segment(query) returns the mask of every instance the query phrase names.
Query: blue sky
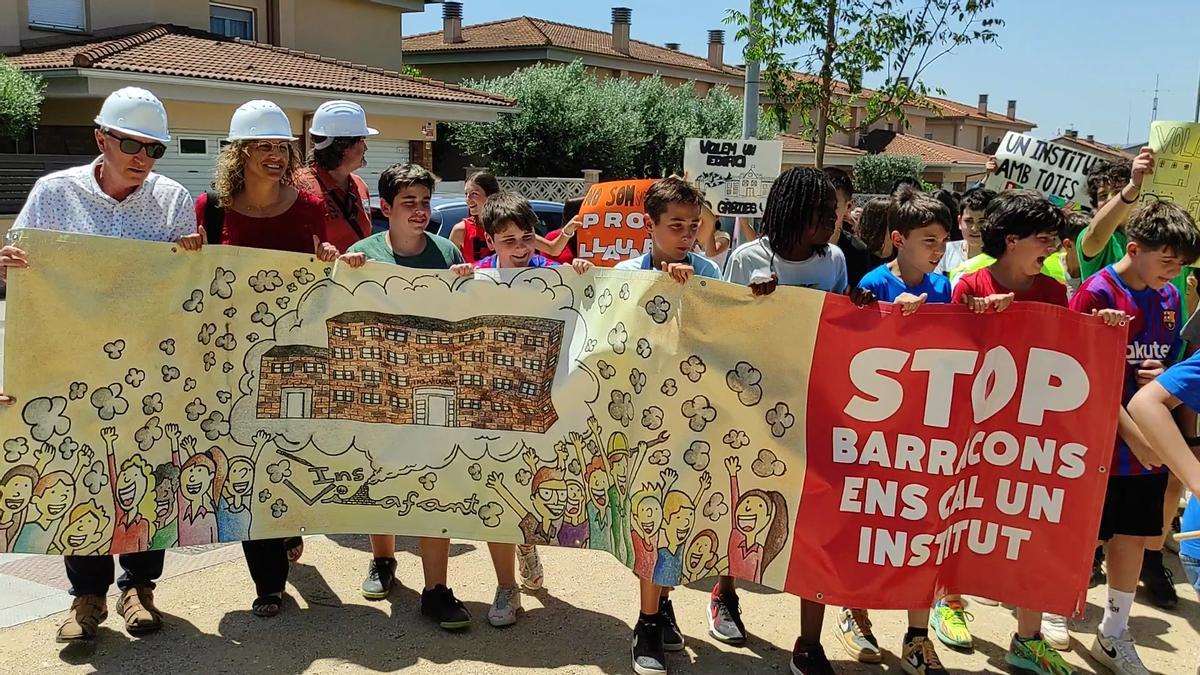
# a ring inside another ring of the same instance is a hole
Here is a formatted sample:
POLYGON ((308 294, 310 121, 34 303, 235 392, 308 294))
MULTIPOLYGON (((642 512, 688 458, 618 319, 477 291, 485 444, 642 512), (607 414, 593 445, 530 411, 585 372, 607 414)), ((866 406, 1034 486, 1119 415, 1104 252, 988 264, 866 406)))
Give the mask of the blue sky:
MULTIPOLYGON (((1156 75, 1160 76, 1158 120, 1191 120, 1194 114, 1200 61, 1195 29, 1200 23, 1200 2, 1194 0, 999 0, 994 14, 1007 22, 1000 30, 999 46, 967 46, 943 58, 926 71, 925 84, 944 89, 948 97, 966 103, 976 103, 979 93, 989 93, 992 111, 1003 112, 1007 99, 1018 99, 1018 117, 1038 123, 1035 135, 1051 137, 1066 128, 1077 128, 1081 135, 1094 134, 1098 140, 1120 145, 1145 141, 1148 135, 1156 75)), ((725 8, 749 3, 739 0, 623 0, 572 2, 561 0, 464 0, 464 25, 523 15, 607 30, 613 5, 633 8, 632 38, 654 43, 679 42, 685 52, 706 55, 706 30, 719 28, 727 29, 727 61, 740 60, 741 46, 731 46, 734 28, 723 24, 725 8)), ((405 15, 404 34, 441 30, 441 5, 429 5, 424 13, 405 15)))

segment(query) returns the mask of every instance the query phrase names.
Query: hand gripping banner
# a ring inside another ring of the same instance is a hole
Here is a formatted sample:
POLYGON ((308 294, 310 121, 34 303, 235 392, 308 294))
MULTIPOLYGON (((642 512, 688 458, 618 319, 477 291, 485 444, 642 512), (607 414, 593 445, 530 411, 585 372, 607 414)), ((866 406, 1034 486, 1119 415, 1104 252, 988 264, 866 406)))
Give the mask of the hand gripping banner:
POLYGON ((0 550, 25 553, 102 554, 314 533, 393 533, 606 550, 640 575, 670 586, 723 573, 832 604, 886 608, 920 607, 944 591, 978 594, 1024 606, 1072 613, 1085 591, 1114 438, 1125 336, 1096 319, 1041 305, 1017 305, 1000 314, 977 316, 957 307, 927 306, 907 318, 882 305, 858 309, 841 297, 790 287, 756 299, 743 287, 697 278, 682 286, 659 274, 598 269, 582 277, 569 268, 521 270, 470 279, 373 263, 358 271, 301 255, 213 246, 193 254, 165 244, 27 231, 19 239, 32 267, 10 272, 4 385, 19 404, 0 413, 0 550))

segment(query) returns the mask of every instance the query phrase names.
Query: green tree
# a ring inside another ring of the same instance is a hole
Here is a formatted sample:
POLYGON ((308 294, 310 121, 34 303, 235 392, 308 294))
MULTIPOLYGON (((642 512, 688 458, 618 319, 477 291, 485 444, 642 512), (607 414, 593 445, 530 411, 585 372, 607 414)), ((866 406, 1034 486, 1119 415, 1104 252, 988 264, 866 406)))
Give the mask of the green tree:
MULTIPOLYGON (((550 66, 539 64, 499 78, 465 82, 466 86, 510 97, 517 102, 517 111, 490 123, 462 123, 450 125, 449 139, 469 155, 486 158, 491 169, 498 174, 518 176, 578 176, 583 169, 600 169, 606 178, 657 177, 682 171, 684 141, 690 137, 738 138, 742 122, 742 102, 721 86, 699 96, 693 83, 673 87, 656 76, 637 81, 626 78, 598 79, 579 62, 550 66)), ((774 137, 770 121, 760 126, 762 138, 774 137)))
POLYGON ((40 78, 24 73, 0 56, 0 137, 16 140, 21 138, 37 127, 45 84, 40 78))
POLYGON ((931 91, 922 78, 929 67, 957 47, 973 43, 995 43, 1004 20, 989 15, 996 0, 751 0, 750 12, 728 10, 726 21, 738 26, 737 38, 747 40, 746 59, 761 62, 764 93, 773 101, 772 109, 786 130, 793 115, 798 116, 802 133, 816 142, 816 167, 822 167, 828 135, 832 132, 864 131, 880 120, 893 118, 906 125, 904 105, 929 107, 926 97, 931 91), (872 90, 863 89, 863 80, 871 74, 884 79, 882 85, 872 90), (854 107, 863 109, 857 121, 851 112, 854 107))
POLYGON ((923 160, 916 156, 898 156, 878 154, 861 156, 854 164, 853 172, 856 191, 868 194, 889 194, 894 184, 901 178, 913 178, 919 180, 925 166, 923 160))

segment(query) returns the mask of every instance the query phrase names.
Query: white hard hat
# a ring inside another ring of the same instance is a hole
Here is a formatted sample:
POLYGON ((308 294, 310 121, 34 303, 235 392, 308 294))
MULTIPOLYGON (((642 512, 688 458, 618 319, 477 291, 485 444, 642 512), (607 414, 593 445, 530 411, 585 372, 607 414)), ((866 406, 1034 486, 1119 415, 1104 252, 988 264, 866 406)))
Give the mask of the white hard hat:
POLYGON ((171 140, 168 128, 166 111, 160 100, 153 94, 147 90, 135 87, 125 87, 114 92, 107 97, 94 121, 100 127, 132 135, 148 138, 165 143, 171 140))
POLYGON ((379 133, 376 129, 368 127, 365 112, 359 104, 344 100, 335 100, 322 103, 314 113, 309 134, 326 137, 325 141, 314 146, 317 149, 322 149, 332 143, 332 138, 350 138, 375 135, 379 133))
POLYGON ((296 140, 292 133, 289 119, 284 111, 273 102, 264 100, 252 100, 239 107, 232 116, 227 141, 233 141, 257 139, 272 140, 296 140))

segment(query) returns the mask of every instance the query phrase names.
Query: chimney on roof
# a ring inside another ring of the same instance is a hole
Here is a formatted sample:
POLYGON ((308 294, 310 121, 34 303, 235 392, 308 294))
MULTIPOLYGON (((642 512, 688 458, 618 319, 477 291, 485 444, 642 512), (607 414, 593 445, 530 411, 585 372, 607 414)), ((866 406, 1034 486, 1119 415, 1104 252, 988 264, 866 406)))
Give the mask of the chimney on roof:
POLYGON ((1095 142, 1095 138, 1093 134, 1088 134, 1085 139, 1089 142, 1095 142))
POLYGON ((981 115, 986 116, 988 111, 988 94, 980 94, 978 101, 977 112, 981 115))
POLYGON ((1065 135, 1069 138, 1078 138, 1078 131, 1074 129, 1067 129, 1065 135))
POLYGON ((910 83, 910 78, 907 76, 900 76, 897 81, 897 86, 899 87, 908 88, 910 83))
POLYGON ((680 51, 681 47, 681 43, 669 42, 670 43, 665 43, 665 47, 670 50, 675 51, 680 51))
POLYGON ((1006 115, 1009 120, 1016 120, 1017 100, 1008 100, 1007 105, 1007 115, 1006 115))
POLYGON ((620 53, 629 55, 629 44, 632 9, 623 7, 616 7, 611 10, 612 24, 612 46, 614 50, 620 53))
POLYGON ((445 44, 454 44, 463 42, 462 31, 462 26, 463 6, 461 2, 447 0, 443 5, 443 40, 445 44))
POLYGON ((724 53, 725 30, 708 30, 708 65, 713 68, 721 71, 724 67, 723 57, 724 53))

